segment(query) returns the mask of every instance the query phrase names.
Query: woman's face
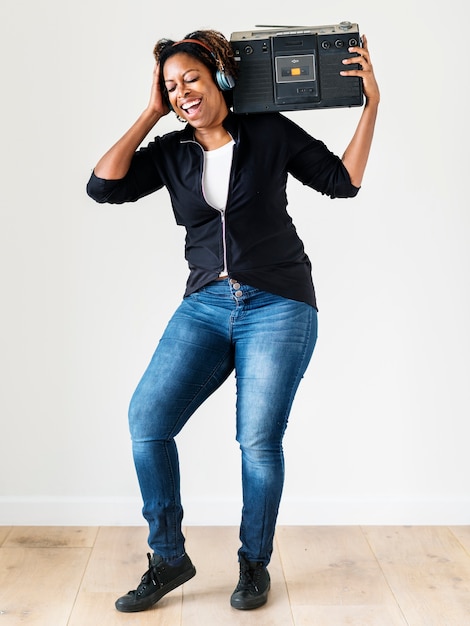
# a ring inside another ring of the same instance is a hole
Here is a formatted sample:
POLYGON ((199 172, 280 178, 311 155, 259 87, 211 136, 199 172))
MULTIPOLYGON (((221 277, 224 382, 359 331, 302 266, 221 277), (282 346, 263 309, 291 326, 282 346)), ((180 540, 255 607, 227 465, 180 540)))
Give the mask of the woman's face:
POLYGON ((204 64, 194 57, 185 53, 176 53, 165 62, 163 69, 163 76, 165 85, 171 105, 177 115, 185 119, 194 127, 198 129, 207 129, 220 125, 229 111, 222 93, 215 83, 209 69, 204 64))

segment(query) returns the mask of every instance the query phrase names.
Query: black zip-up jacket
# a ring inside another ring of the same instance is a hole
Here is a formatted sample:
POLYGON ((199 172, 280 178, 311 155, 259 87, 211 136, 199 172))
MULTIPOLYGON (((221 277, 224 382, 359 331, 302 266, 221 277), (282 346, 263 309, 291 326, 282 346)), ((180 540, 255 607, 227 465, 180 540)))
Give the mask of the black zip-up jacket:
POLYGON ((352 185, 349 175, 340 158, 330 152, 323 143, 313 138, 293 122, 281 114, 239 115, 230 112, 223 124, 234 140, 233 158, 226 209, 223 213, 211 207, 204 198, 202 187, 204 159, 202 147, 194 140, 192 127, 188 124, 183 130, 167 133, 135 152, 127 176, 118 180, 104 180, 92 174, 87 186, 87 192, 96 202, 121 203, 134 201, 163 187, 168 189, 177 223, 186 227, 185 254, 190 270, 185 297, 215 279, 225 270, 238 281, 287 298, 306 302, 317 307, 311 275, 311 264, 287 210, 286 186, 288 174, 316 190, 333 198, 355 196, 359 189, 352 185))

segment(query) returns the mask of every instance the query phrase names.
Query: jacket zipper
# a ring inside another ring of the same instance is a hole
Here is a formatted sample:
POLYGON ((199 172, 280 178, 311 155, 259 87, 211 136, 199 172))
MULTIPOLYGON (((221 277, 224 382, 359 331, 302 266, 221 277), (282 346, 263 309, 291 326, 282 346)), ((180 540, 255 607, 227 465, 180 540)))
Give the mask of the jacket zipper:
POLYGON ((222 235, 223 257, 223 270, 219 273, 219 277, 228 277, 227 257, 226 234, 226 232, 225 209, 219 210, 221 215, 222 235))
MULTIPOLYGON (((209 205, 214 210, 220 213, 221 218, 222 236, 223 265, 223 270, 219 274, 219 278, 228 277, 227 249, 226 236, 226 221, 225 217, 226 209, 219 209, 209 205)), ((205 197, 203 184, 204 176, 204 169, 205 165, 204 152, 202 146, 197 142, 193 140, 187 140, 181 143, 194 143, 201 149, 203 158, 202 161, 203 168, 201 178, 201 186, 203 198, 207 202, 205 197)), ((226 208, 228 204, 228 198, 230 191, 231 182, 233 166, 233 161, 230 174, 226 208)))
POLYGON ((234 142, 231 166, 229 175, 229 179, 225 209, 221 210, 222 230, 223 254, 223 262, 224 270, 218 275, 221 277, 228 277, 229 273, 228 268, 227 254, 226 231, 226 217, 225 217, 227 208, 229 205, 229 201, 231 193, 232 186, 235 167, 234 168, 237 151, 237 144, 232 135, 231 135, 234 142))

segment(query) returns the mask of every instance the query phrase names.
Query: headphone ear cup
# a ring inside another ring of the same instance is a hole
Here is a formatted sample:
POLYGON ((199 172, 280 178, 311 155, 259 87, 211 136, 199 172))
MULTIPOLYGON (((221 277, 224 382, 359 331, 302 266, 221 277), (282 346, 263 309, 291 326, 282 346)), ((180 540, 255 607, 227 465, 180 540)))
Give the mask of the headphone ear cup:
POLYGON ((235 84, 234 78, 230 75, 218 70, 216 73, 216 81, 219 88, 223 91, 228 91, 234 88, 235 84))

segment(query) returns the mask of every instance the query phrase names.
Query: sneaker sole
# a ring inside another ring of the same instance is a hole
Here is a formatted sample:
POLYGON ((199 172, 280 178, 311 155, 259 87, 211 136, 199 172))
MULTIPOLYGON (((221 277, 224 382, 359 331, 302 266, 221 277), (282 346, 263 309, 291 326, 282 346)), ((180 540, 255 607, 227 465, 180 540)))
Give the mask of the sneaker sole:
POLYGON ((115 606, 118 611, 127 613, 138 612, 146 610, 154 605, 163 597, 168 593, 180 586, 194 577, 196 573, 196 570, 193 566, 192 568, 183 573, 161 588, 151 595, 148 596, 138 604, 130 605, 119 605, 119 600, 115 602, 115 606))

